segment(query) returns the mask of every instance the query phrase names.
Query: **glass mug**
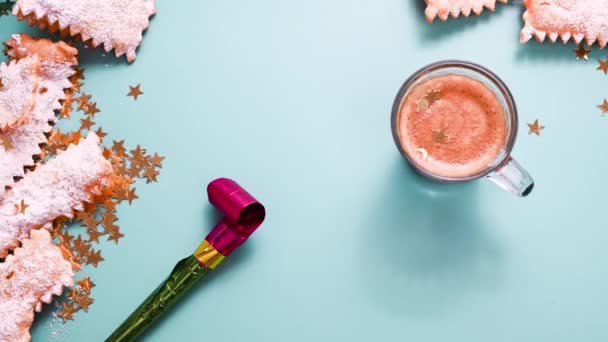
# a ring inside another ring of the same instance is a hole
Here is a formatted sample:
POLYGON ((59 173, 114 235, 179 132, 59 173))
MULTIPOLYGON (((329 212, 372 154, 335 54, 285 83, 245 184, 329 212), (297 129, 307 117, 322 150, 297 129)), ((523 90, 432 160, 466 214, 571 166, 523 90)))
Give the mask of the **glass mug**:
POLYGON ((391 123, 393 137, 398 148, 402 154, 416 171, 426 177, 437 181, 450 183, 472 181, 485 176, 505 190, 522 197, 529 195, 533 190, 534 182, 531 176, 511 156, 511 152, 515 143, 518 129, 518 118, 516 106, 512 95, 507 87, 501 79, 491 71, 479 65, 467 61, 451 60, 446 60, 427 65, 408 78, 399 91, 393 105, 391 123), (436 174, 424 168, 406 151, 400 138, 399 126, 401 110, 403 102, 415 87, 425 81, 441 75, 457 75, 464 76, 480 82, 495 94, 503 109, 506 125, 506 138, 495 159, 481 170, 473 174, 465 176, 451 177, 436 174))

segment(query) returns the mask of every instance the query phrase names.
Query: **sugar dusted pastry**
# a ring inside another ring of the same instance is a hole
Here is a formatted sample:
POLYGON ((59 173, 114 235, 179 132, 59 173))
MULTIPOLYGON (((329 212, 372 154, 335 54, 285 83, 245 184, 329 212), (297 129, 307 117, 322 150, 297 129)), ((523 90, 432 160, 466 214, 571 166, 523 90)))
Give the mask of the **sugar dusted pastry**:
POLYGON ((24 178, 15 184, 10 192, 0 199, 0 258, 6 257, 8 251, 18 246, 19 242, 25 239, 32 229, 39 229, 61 215, 72 219, 74 210, 84 210, 83 202, 92 202, 92 195, 99 194, 112 172, 112 167, 109 161, 105 159, 99 145, 99 139, 95 133, 91 132, 86 139, 82 139, 77 145, 72 145, 52 159, 32 172, 26 174, 24 178))
POLYGON ((48 74, 48 69, 63 66, 70 68, 78 64, 76 56, 78 52, 75 48, 70 46, 62 41, 56 42, 43 38, 33 38, 25 33, 20 34, 13 34, 9 40, 5 44, 7 48, 6 53, 11 59, 18 60, 35 55, 40 57, 48 74))
POLYGON ((40 154, 40 145, 47 142, 46 133, 50 132, 52 128, 51 124, 56 121, 55 111, 61 108, 60 100, 65 98, 64 90, 73 86, 69 79, 74 73, 74 68, 77 64, 76 56, 77 50, 63 42, 53 42, 47 39, 34 39, 25 34, 15 34, 6 43, 8 56, 15 60, 23 61, 38 56, 40 63, 40 90, 35 95, 35 105, 29 121, 2 133, 2 137, 11 143, 12 148, 8 150, 0 147, 0 195, 14 183, 14 177, 24 177, 24 167, 35 165, 32 156, 40 154))
MULTIPOLYGON (((447 20, 450 14, 454 18, 458 18, 461 14, 468 17, 472 12, 479 16, 485 7, 493 12, 495 9, 496 0, 425 0, 427 4, 427 7, 425 11, 425 15, 430 24, 437 17, 444 21, 447 20)), ((505 3, 509 0, 498 0, 500 2, 505 3)))
POLYGON ((3 62, 0 66, 0 77, 1 81, 0 92, 0 131, 5 131, 17 125, 25 123, 30 120, 35 103, 35 95, 38 89, 40 78, 40 64, 37 57, 33 56, 18 61, 12 61, 7 64, 3 62))
POLYGON ((107 53, 114 48, 117 58, 125 53, 129 63, 136 58, 136 50, 142 40, 142 34, 149 24, 149 18, 156 12, 153 0, 17 0, 16 4, 13 9, 13 14, 17 16, 19 20, 27 20, 31 26, 35 24, 42 29, 47 28, 52 32, 60 31, 64 35, 78 36, 81 40, 95 47, 102 45, 107 53))
POLYGON ((73 285, 74 275, 70 262, 63 258, 60 248, 52 244, 49 232, 44 229, 40 230, 32 230, 29 239, 23 241, 22 246, 15 250, 14 254, 7 257, 4 263, 0 263, 0 341, 30 341, 29 329, 34 319, 34 311, 40 312, 43 303, 50 303, 53 296, 60 296, 64 287, 73 285))
POLYGON ((542 42, 548 37, 553 43, 559 38, 566 44, 572 38, 577 45, 584 40, 589 46, 597 42, 602 49, 608 44, 608 0, 524 0, 526 11, 523 16, 525 24, 520 36, 521 42, 524 43, 535 37, 537 41, 542 42))

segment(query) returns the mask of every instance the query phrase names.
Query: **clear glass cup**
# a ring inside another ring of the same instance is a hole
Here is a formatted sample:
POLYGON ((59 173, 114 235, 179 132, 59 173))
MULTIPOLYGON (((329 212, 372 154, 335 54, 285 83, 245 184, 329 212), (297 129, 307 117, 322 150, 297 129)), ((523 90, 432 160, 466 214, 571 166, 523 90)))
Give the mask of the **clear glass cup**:
POLYGON ((517 161, 511 157, 511 152, 515 143, 518 129, 518 117, 515 102, 511 93, 503 81, 491 71, 484 67, 471 62, 456 60, 446 60, 434 63, 424 67, 408 78, 399 91, 393 104, 391 122, 393 137, 398 148, 402 154, 416 171, 426 177, 437 181, 450 183, 472 181, 485 176, 505 190, 523 198, 533 191, 534 181, 527 171, 519 165, 517 161), (402 103, 412 89, 422 82, 437 76, 451 74, 466 76, 481 82, 487 87, 494 92, 502 105, 505 113, 507 138, 495 160, 484 169, 475 174, 466 177, 452 178, 434 174, 419 166, 403 147, 400 140, 398 131, 400 110, 402 103))

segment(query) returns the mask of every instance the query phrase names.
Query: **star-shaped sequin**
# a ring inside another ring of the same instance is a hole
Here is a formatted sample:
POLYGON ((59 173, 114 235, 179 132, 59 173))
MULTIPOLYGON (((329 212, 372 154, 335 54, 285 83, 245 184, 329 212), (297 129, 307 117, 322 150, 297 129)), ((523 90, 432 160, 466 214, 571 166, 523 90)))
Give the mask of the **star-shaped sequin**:
POLYGON ((101 111, 97 108, 96 102, 91 102, 93 103, 89 103, 86 109, 85 113, 93 118, 94 118, 95 114, 96 114, 101 111))
POLYGON ((74 316, 73 315, 77 309, 72 301, 67 303, 65 301, 62 305, 62 310, 58 313, 58 317, 59 316, 65 320, 74 320, 74 316))
POLYGON ((578 48, 573 50, 576 54, 576 58, 577 60, 582 59, 589 60, 589 53, 592 51, 590 50, 585 49, 583 45, 580 45, 578 48))
POLYGON ((90 298, 88 293, 86 292, 81 292, 76 290, 72 290, 71 297, 85 312, 88 312, 88 307, 95 301, 91 298, 90 298))
POLYGON ((140 89, 140 84, 136 85, 138 86, 128 86, 130 87, 130 91, 127 96, 131 96, 136 100, 139 98, 137 97, 144 94, 140 89))
POLYGON ((92 265, 96 268, 100 262, 104 260, 105 259, 101 256, 101 252, 102 251, 98 250, 94 252, 89 253, 87 257, 87 264, 91 264, 92 265))
POLYGON ((541 132, 545 127, 546 126, 542 126, 539 122, 539 120, 536 120, 532 123, 528 123, 529 129, 529 134, 535 134, 538 136, 540 136, 541 132))
POLYGON ((165 157, 160 156, 158 153, 155 153, 150 159, 151 164, 155 167, 163 168, 162 167, 162 163, 165 158, 165 157))
POLYGON ((92 288, 93 288, 96 286, 94 282, 87 276, 78 282, 78 285, 80 288, 81 289, 87 293, 90 293, 92 288))
POLYGON ((448 134, 446 134, 445 129, 441 128, 443 129, 437 130, 433 130, 432 133, 432 138, 435 143, 441 144, 445 144, 448 142, 449 138, 448 134))
POLYGON ((0 144, 7 152, 13 149, 14 147, 10 139, 7 137, 0 135, 0 144))
POLYGON ((608 100, 604 99, 602 104, 601 104, 597 106, 602 112, 602 116, 604 116, 608 114, 608 100))
POLYGON ((606 74, 608 74, 608 59, 604 59, 606 60, 598 60, 599 65, 596 70, 600 70, 604 72, 606 74))
POLYGON ((95 123, 95 122, 91 120, 91 119, 87 117, 88 118, 80 119, 81 124, 80 129, 81 130, 85 130, 90 131, 93 125, 94 127, 95 123))

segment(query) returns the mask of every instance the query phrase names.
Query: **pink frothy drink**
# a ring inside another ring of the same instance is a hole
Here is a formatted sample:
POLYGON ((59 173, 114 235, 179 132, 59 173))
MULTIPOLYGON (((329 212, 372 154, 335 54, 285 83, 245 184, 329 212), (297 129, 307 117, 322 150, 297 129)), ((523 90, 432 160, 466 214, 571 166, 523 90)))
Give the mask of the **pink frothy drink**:
POLYGON ((510 155, 514 144, 517 131, 517 113, 514 101, 507 87, 498 77, 488 70, 472 63, 459 61, 444 61, 427 66, 411 76, 401 89, 393 105, 392 125, 393 135, 398 148, 416 170, 429 178, 446 182, 456 182, 472 180, 486 176, 505 189, 520 196, 527 196, 533 189, 533 180, 529 175, 510 155))

